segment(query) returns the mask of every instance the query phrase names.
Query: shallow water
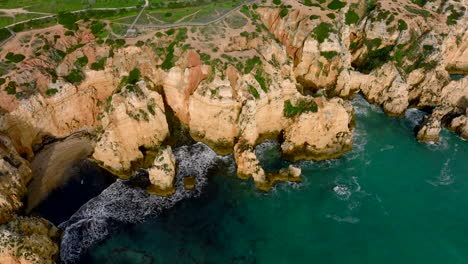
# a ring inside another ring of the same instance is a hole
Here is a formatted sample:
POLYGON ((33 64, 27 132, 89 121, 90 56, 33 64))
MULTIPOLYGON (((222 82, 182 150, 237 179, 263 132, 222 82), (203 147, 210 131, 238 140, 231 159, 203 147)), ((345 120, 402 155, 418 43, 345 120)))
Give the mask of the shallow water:
MULTIPOLYGON (((441 144, 419 144, 413 136, 413 128, 423 116, 422 112, 410 109, 405 118, 389 118, 377 108, 368 104, 360 97, 352 101, 356 111, 356 131, 353 151, 339 159, 320 162, 300 162, 303 172, 303 182, 299 184, 280 183, 272 192, 266 194, 256 191, 252 182, 239 181, 231 170, 219 169, 211 175, 202 195, 197 198, 184 200, 158 217, 127 227, 92 249, 82 262, 89 263, 327 263, 468 263, 468 214, 466 210, 468 203, 468 142, 464 141, 447 131, 443 131, 441 144)), ((271 169, 287 166, 288 162, 280 161, 276 144, 270 142, 258 147, 257 153, 264 167, 271 169)))

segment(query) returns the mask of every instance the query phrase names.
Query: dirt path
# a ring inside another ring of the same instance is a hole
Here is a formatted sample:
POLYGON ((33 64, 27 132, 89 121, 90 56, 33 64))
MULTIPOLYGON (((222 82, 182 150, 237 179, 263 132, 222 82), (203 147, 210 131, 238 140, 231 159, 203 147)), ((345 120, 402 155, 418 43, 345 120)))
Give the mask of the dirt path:
POLYGON ((50 15, 53 13, 35 12, 26 10, 22 8, 18 8, 14 9, 0 9, 0 12, 7 16, 14 16, 18 14, 37 14, 50 15))

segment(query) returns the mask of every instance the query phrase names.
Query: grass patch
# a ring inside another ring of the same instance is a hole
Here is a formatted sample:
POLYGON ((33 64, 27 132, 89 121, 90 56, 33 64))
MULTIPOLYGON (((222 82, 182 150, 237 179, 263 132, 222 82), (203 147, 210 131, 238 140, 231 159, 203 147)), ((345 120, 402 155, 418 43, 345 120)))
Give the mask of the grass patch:
POLYGON ((256 65, 261 65, 262 63, 259 57, 256 56, 252 58, 249 58, 246 62, 244 69, 244 73, 247 74, 251 72, 256 65))
POLYGON ((323 52, 319 52, 321 53, 319 54, 327 59, 329 59, 329 60, 334 58, 334 57, 338 55, 338 52, 334 51, 327 51, 323 52))
POLYGON ((333 26, 330 24, 325 22, 321 22, 317 27, 315 27, 312 33, 314 37, 318 40, 319 43, 322 43, 328 38, 330 33, 333 32, 333 26))
POLYGON ((174 57, 174 47, 176 43, 174 42, 173 42, 167 47, 166 52, 166 57, 162 64, 161 63, 161 68, 164 70, 168 70, 175 66, 173 61, 174 57))
POLYGON ((281 18, 285 17, 288 13, 290 11, 286 8, 282 8, 279 14, 281 18))
POLYGON ((259 93, 254 86, 253 86, 249 84, 248 87, 250 93, 257 99, 261 98, 260 97, 260 94, 259 93))
POLYGON ((263 76, 261 71, 259 70, 257 70, 256 75, 255 73, 254 77, 259 84, 261 88, 265 93, 268 92, 268 87, 266 81, 266 80, 263 76))
POLYGON ((330 9, 334 10, 338 10, 344 7, 345 5, 346 7, 346 2, 342 2, 338 0, 334 0, 328 4, 327 7, 330 9))
POLYGON ((45 93, 46 93, 47 96, 51 96, 56 94, 58 91, 58 90, 54 88, 49 88, 51 89, 47 89, 45 93))
POLYGON ((348 11, 345 15, 345 21, 346 25, 357 24, 357 23, 359 20, 359 16, 352 10, 348 10, 348 11))
POLYGON ((67 81, 75 85, 80 84, 85 78, 85 77, 82 71, 78 69, 73 69, 65 78, 67 81))
POLYGON ((408 29, 408 25, 407 24, 404 20, 400 19, 398 21, 398 29, 399 31, 403 31, 408 29))
POLYGON ((292 105, 291 100, 287 100, 284 102, 283 115, 288 118, 292 118, 303 113, 310 112, 317 112, 318 110, 317 104, 313 100, 309 101, 303 99, 299 99, 296 105, 297 106, 292 105))
POLYGON ((87 56, 83 56, 78 58, 77 59, 75 64, 79 67, 85 67, 88 63, 88 58, 87 56))
POLYGON ((17 54, 10 52, 6 54, 5 59, 6 59, 11 62, 16 63, 23 61, 25 58, 25 56, 21 54, 17 54))
POLYGON ((406 5, 405 8, 408 11, 414 14, 422 16, 426 18, 430 17, 434 17, 433 16, 429 11, 423 9, 415 8, 411 6, 406 5))
POLYGON ((1 28, 0 31, 0 42, 1 42, 9 38, 11 35, 10 31, 5 28, 1 28))
POLYGON ((97 71, 102 70, 104 70, 105 64, 107 60, 107 59, 108 58, 104 57, 95 62, 91 64, 90 68, 93 70, 97 71))

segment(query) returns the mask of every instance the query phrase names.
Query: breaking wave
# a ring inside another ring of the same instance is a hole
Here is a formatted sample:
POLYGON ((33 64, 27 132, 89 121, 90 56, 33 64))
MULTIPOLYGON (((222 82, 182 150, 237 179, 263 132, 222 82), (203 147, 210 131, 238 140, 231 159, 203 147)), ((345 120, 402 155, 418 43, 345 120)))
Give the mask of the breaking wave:
POLYGON ((190 146, 183 146, 174 150, 174 154, 178 163, 178 170, 175 182, 176 193, 167 197, 163 197, 147 194, 146 187, 150 184, 146 170, 140 170, 132 176, 130 180, 118 180, 107 188, 98 196, 94 198, 84 205, 67 221, 58 226, 64 231, 60 255, 62 263, 76 263, 89 249, 105 239, 123 225, 138 223, 143 221, 150 217, 155 217, 165 210, 172 207, 178 202, 187 198, 200 196, 203 187, 207 185, 207 175, 210 169, 214 167, 222 161, 233 157, 220 157, 207 146, 200 142, 190 146), (194 176, 196 183, 194 190, 186 190, 183 186, 183 180, 184 176, 194 176))

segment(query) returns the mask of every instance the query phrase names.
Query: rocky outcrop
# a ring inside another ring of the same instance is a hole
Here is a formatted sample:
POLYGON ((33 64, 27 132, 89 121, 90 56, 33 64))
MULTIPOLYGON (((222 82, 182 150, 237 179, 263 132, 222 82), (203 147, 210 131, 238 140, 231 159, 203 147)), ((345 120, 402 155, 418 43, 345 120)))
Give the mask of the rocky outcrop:
POLYGON ((451 122, 449 126, 449 129, 453 130, 463 138, 468 140, 468 112, 467 114, 454 118, 451 122))
POLYGON ((16 217, 15 219, 6 224, 0 226, 0 259, 2 263, 9 264, 51 264, 56 263, 59 255, 59 248, 58 243, 62 234, 57 228, 47 221, 43 219, 34 217, 16 217))
POLYGON ((290 126, 286 127, 284 133, 284 141, 281 146, 283 154, 289 159, 293 161, 304 159, 309 159, 320 160, 334 158, 351 149, 352 145, 353 119, 352 107, 341 99, 336 98, 329 101, 322 98, 316 98, 318 108, 317 112, 308 112, 298 115, 290 126))
POLYGON ((255 183, 262 183, 267 181, 266 175, 263 169, 260 165, 253 148, 247 141, 241 139, 234 148, 234 156, 237 166, 237 174, 239 178, 244 179, 248 179, 252 177, 255 183))
POLYGON ((101 122, 103 131, 98 140, 93 154, 93 158, 98 161, 105 167, 118 174, 124 174, 132 168, 132 163, 137 161, 143 159, 144 155, 140 149, 143 148, 149 149, 158 147, 163 140, 167 137, 169 132, 165 114, 164 104, 161 96, 159 93, 149 90, 146 83, 142 81, 118 94, 114 94, 107 102, 107 111, 102 114, 101 122))
POLYGON ((175 191, 174 184, 174 180, 176 173, 176 162, 175 157, 170 146, 163 146, 159 148, 152 165, 148 170, 149 178, 152 186, 148 187, 148 192, 160 195, 167 195, 171 194, 175 191))
POLYGON ((443 107, 445 108, 440 107, 440 108, 435 109, 433 113, 423 121, 419 130, 417 134, 417 140, 424 142, 439 142, 439 134, 442 128, 441 123, 442 123, 442 119, 445 115, 451 111, 451 107, 443 107))
POLYGON ((32 173, 29 162, 22 158, 16 151, 14 144, 7 136, 0 134, 0 224, 6 223, 12 219, 23 205, 22 201, 27 191, 26 185, 28 184, 32 177, 32 173))

